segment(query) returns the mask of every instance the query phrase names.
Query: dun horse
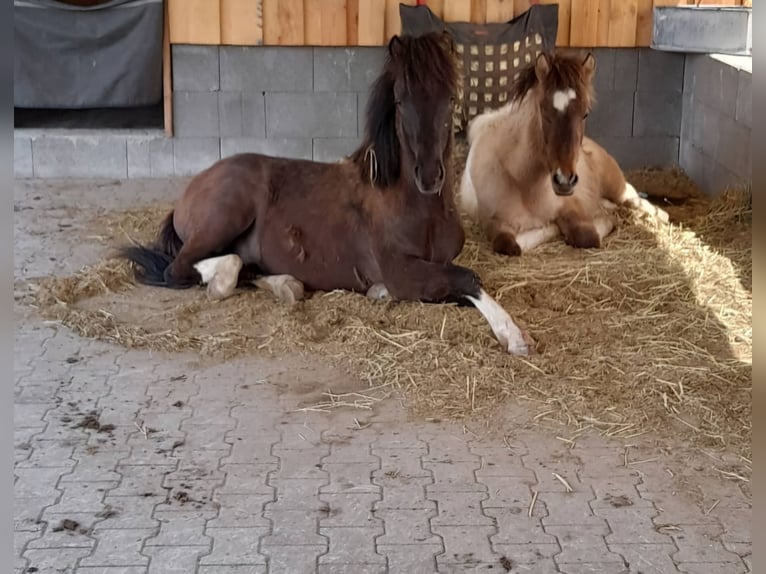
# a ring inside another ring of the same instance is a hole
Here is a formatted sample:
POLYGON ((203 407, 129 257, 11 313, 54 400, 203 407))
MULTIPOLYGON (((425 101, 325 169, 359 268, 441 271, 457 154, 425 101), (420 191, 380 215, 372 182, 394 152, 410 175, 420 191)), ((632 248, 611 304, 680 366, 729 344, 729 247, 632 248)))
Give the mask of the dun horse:
POLYGON ((475 271, 451 263, 463 248, 464 234, 453 194, 451 114, 457 79, 452 40, 447 34, 432 34, 419 37, 392 37, 384 69, 372 88, 366 115, 366 139, 354 154, 338 163, 322 163, 246 153, 222 159, 193 178, 174 209, 163 222, 154 247, 126 246, 120 253, 133 263, 138 282, 178 289, 206 283, 210 298, 221 299, 232 295, 239 282, 252 281, 286 301, 302 298, 305 290, 350 290, 374 297, 473 304, 488 321, 497 339, 510 354, 527 354, 526 337, 503 308, 485 292, 475 271))
POLYGON ((508 105, 478 116, 468 128, 469 152, 461 183, 459 203, 463 211, 479 222, 496 252, 508 255, 519 255, 540 245, 563 237, 566 243, 579 248, 597 248, 616 225, 612 212, 620 204, 647 212, 667 223, 667 214, 639 196, 634 187, 628 183, 616 160, 594 141, 584 135, 585 120, 594 101, 592 79, 596 61, 590 52, 584 59, 544 53, 522 70, 512 87, 508 105))

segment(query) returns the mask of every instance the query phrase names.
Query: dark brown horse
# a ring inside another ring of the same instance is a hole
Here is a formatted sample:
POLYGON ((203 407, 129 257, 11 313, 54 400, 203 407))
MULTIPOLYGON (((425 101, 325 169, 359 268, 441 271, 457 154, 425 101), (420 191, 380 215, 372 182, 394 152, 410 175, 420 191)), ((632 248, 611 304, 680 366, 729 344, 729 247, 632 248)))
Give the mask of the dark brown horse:
POLYGON ((496 337, 510 354, 528 353, 526 338, 504 309, 485 292, 476 273, 451 262, 463 250, 464 234, 453 196, 451 115, 457 79, 452 41, 447 34, 392 38, 383 72, 372 87, 368 105, 364 143, 348 159, 332 164, 245 154, 224 158, 193 178, 179 202, 162 225, 155 247, 124 247, 122 255, 133 262, 138 282, 179 289, 206 283, 211 299, 228 298, 247 274, 261 276, 253 282, 287 301, 302 298, 304 289, 326 291, 340 289, 366 293, 371 297, 391 297, 401 300, 472 303, 488 321, 496 337))

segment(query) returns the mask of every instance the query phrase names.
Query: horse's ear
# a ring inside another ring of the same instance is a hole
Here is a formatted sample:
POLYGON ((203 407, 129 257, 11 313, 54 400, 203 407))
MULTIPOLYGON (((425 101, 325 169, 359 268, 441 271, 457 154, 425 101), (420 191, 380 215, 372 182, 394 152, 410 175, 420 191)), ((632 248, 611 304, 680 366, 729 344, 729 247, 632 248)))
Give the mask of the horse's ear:
POLYGON ((547 76, 550 71, 551 66, 549 57, 547 53, 543 52, 538 55, 538 56, 535 62, 535 73, 539 82, 543 82, 547 76))
POLYGON ((582 63, 584 69, 590 77, 595 72, 596 66, 596 61, 594 56, 592 52, 588 52, 585 57, 582 63))
POLYGON ((389 53, 392 57, 396 57, 399 53, 399 52, 403 45, 402 41, 398 35, 394 35, 389 42, 388 47, 389 53))

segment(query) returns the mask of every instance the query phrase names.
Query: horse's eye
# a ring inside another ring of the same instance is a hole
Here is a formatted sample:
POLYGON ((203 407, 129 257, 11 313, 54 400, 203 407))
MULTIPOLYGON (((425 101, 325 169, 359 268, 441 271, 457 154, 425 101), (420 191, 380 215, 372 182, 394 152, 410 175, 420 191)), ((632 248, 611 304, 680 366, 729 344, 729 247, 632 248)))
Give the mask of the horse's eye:
POLYGON ((589 112, 586 112, 583 117, 583 119, 585 119, 589 116, 589 112))

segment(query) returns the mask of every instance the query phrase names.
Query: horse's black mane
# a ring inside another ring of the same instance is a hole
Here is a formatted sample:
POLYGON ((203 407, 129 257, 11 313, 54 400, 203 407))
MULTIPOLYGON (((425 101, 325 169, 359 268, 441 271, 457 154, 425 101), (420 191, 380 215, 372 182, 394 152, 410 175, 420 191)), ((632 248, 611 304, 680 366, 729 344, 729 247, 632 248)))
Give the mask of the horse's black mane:
POLYGON ((387 187, 399 181, 401 167, 400 146, 396 130, 396 105, 393 86, 398 78, 402 78, 408 93, 419 87, 425 87, 425 93, 440 94, 453 94, 457 84, 457 72, 454 57, 450 49, 446 48, 451 39, 443 33, 432 33, 419 36, 395 36, 389 44, 387 57, 382 73, 372 86, 366 110, 366 125, 363 143, 351 156, 352 161, 360 168, 363 180, 381 187, 387 187))

